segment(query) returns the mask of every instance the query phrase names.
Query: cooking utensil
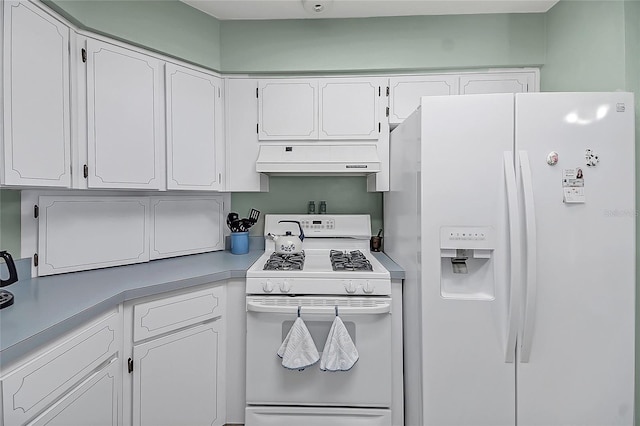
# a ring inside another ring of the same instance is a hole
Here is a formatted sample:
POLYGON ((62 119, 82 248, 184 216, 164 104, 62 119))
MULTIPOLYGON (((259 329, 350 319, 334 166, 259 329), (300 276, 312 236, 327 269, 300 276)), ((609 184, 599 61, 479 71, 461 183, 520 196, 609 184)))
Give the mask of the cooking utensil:
POLYGON ((238 224, 239 216, 238 214, 234 212, 230 212, 227 217, 227 221, 226 221, 229 228, 232 232, 239 232, 238 228, 238 224))
POLYGON ((248 219, 251 221, 252 225, 256 223, 258 220, 260 213, 261 212, 257 210, 252 208, 249 213, 249 215, 248 219))

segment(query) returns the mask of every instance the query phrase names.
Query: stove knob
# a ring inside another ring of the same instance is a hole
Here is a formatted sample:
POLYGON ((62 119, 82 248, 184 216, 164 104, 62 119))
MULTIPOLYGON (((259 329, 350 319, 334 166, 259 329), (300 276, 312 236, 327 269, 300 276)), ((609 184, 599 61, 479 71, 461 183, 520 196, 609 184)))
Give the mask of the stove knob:
POLYGON ((270 293, 273 291, 274 287, 273 283, 269 280, 268 280, 264 283, 263 284, 263 288, 264 292, 269 293, 270 293))
POLYGON ((363 289, 365 294, 370 294, 374 292, 374 285, 372 284, 367 280, 365 284, 363 289))
POLYGON ((345 285, 345 289, 347 293, 352 294, 356 292, 357 288, 357 286, 352 282, 354 281, 350 280, 345 285))
POLYGON ((291 290, 291 285, 289 281, 287 280, 284 281, 284 282, 280 284, 280 289, 282 293, 289 293, 291 290))

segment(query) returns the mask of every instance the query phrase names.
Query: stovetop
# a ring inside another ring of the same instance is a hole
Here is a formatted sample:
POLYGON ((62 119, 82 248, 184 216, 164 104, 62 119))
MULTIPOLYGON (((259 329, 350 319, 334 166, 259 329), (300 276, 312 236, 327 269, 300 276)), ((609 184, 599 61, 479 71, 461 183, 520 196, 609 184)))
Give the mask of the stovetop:
POLYGON ((304 250, 300 253, 294 254, 284 254, 272 253, 264 265, 263 270, 276 270, 280 271, 297 270, 303 270, 305 257, 304 250))
POLYGON ((265 215, 265 252, 247 271, 247 294, 328 295, 390 295, 390 274, 384 267, 369 251, 369 242, 371 234, 370 218, 366 215, 265 215), (303 254, 291 255, 279 255, 275 253, 275 244, 268 234, 283 235, 288 231, 298 235, 298 225, 290 221, 298 221, 306 236, 303 241, 303 254))

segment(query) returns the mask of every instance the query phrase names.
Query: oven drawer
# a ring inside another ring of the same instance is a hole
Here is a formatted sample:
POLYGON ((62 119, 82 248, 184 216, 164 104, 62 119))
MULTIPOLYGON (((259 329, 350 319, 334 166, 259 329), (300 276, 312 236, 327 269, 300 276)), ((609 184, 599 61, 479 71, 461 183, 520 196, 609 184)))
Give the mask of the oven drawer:
POLYGON ((313 297, 247 296, 247 335, 246 396, 248 405, 290 405, 386 408, 391 406, 392 395, 391 314, 391 298, 365 298, 351 297, 329 298, 313 297), (335 315, 334 305, 339 305, 339 314, 356 346, 360 359, 349 371, 329 372, 320 370, 318 363, 301 371, 285 369, 282 365, 282 359, 277 356, 277 351, 296 318, 298 304, 301 308, 301 316, 311 334, 318 352, 322 351, 335 315))
POLYGON ((385 409, 331 408, 299 407, 247 407, 244 426, 325 426, 329 425, 352 426, 388 426, 392 425, 391 410, 385 409))

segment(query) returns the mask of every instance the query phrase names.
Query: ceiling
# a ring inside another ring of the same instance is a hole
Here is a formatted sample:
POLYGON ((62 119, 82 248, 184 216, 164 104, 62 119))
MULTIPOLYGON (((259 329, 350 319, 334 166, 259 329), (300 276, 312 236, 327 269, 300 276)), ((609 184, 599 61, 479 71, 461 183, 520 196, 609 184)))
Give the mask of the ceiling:
POLYGON ((481 0, 180 0, 220 20, 299 19, 330 18, 382 17, 389 16, 435 15, 476 14, 499 13, 543 13, 549 10, 558 0, 495 0, 491 1, 481 0), (325 9, 319 13, 314 12, 313 8, 317 5, 325 9))

